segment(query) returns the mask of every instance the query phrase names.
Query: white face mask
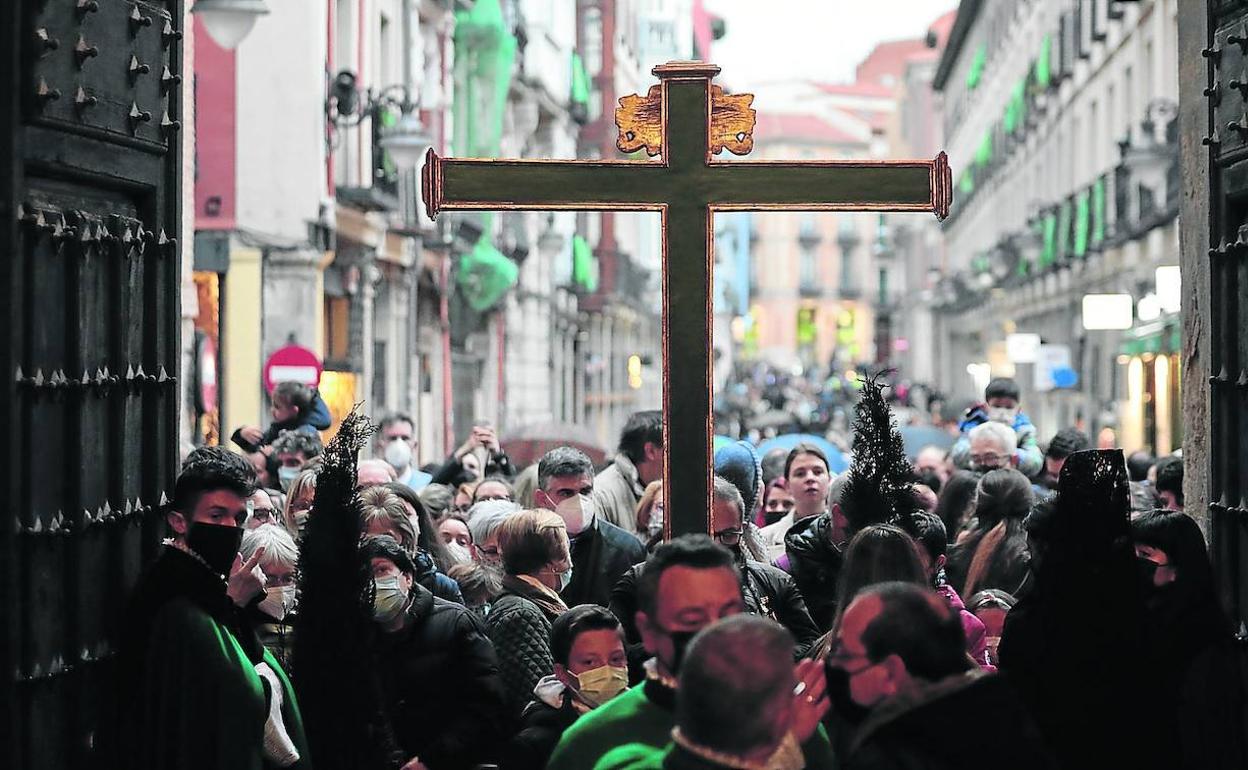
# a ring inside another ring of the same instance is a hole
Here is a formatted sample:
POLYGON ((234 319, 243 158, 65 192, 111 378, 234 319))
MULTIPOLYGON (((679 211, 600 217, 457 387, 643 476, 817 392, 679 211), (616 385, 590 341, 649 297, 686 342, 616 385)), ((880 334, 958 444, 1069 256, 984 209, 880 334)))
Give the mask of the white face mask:
POLYGON ((1012 427, 1018 414, 1018 408, 992 407, 987 407, 987 415, 989 420, 1001 423, 1012 427))
POLYGON ((650 516, 647 527, 648 534, 652 537, 656 536, 662 533, 664 529, 665 506, 656 505, 651 508, 650 516))
POLYGON ((446 549, 453 564, 466 564, 471 563, 472 559, 468 548, 455 541, 446 544, 446 549))
POLYGON ((407 442, 400 439, 393 439, 385 446, 384 455, 384 460, 393 468, 398 472, 403 472, 411 465, 412 459, 412 451, 411 447, 407 442))
POLYGON ((295 605, 296 588, 292 585, 269 587, 265 589, 265 597, 258 606, 261 612, 278 621, 284 620, 295 605))
POLYGON ((564 521, 569 537, 575 537, 587 529, 593 524, 595 513, 595 504, 592 498, 582 495, 575 495, 562 501, 556 506, 555 511, 564 521))
POLYGON ((375 594, 373 610, 373 618, 378 622, 384 624, 390 623, 402 613, 407 605, 409 594, 402 586, 397 576, 374 578, 375 594))

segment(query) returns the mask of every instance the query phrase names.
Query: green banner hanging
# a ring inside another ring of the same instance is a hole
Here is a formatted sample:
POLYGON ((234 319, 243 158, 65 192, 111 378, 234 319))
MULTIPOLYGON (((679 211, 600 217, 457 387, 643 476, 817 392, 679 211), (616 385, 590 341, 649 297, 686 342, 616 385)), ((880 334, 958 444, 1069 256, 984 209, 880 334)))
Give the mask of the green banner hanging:
POLYGON ((461 257, 457 277, 457 284, 466 301, 476 312, 484 312, 495 305, 517 281, 519 269, 517 265, 494 247, 485 237, 479 239, 474 248, 461 257))
POLYGON ((1090 242, 1093 247, 1100 246, 1104 239, 1106 222, 1105 212, 1106 200, 1106 176, 1101 176, 1094 183, 1092 189, 1091 234, 1090 242))
POLYGON ((1077 194, 1075 199, 1073 245, 1073 257, 1082 258, 1087 254, 1090 229, 1090 192, 1086 189, 1077 194))
POLYGON ((575 51, 571 53, 572 65, 572 70, 570 100, 573 104, 587 104, 590 96, 590 81, 582 57, 575 51))
POLYGON ((1056 257, 1059 261, 1067 259, 1071 252, 1071 230, 1072 208, 1071 200, 1068 199, 1061 204, 1058 212, 1056 257))
POLYGON ((586 239, 578 234, 573 237, 573 269, 572 276, 574 284, 588 293, 597 292, 598 282, 598 264, 586 239))
POLYGON ((1039 53, 1035 63, 1034 72, 1035 83, 1042 89, 1047 90, 1051 84, 1051 63, 1052 41, 1050 35, 1045 35, 1042 41, 1039 53))
POLYGON ((1045 215, 1043 222, 1043 247, 1040 259, 1039 267, 1044 268, 1054 263, 1057 255, 1057 240, 1056 236, 1057 228, 1057 217, 1053 212, 1045 215))
POLYGON ((982 43, 976 50, 968 71, 966 82, 966 86, 968 90, 974 90, 981 81, 986 62, 987 54, 987 47, 986 43, 982 43))

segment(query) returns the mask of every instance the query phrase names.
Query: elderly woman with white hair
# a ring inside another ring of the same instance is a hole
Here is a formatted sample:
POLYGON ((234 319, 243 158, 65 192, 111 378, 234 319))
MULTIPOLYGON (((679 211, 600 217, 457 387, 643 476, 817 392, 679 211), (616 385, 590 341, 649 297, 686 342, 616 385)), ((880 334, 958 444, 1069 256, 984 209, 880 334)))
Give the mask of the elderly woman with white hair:
POLYGON ((475 559, 484 564, 495 567, 501 567, 501 553, 498 541, 498 531, 502 523, 521 509, 517 503, 504 500, 489 500, 476 503, 469 509, 467 517, 468 525, 472 540, 475 559))
POLYGON ((286 529, 275 524, 265 524, 244 533, 239 549, 242 560, 246 562, 258 551, 263 551, 258 564, 266 579, 264 600, 247 608, 246 612, 261 642, 278 660, 286 671, 290 671, 290 651, 293 646, 293 627, 297 596, 297 568, 299 552, 296 542, 286 529))

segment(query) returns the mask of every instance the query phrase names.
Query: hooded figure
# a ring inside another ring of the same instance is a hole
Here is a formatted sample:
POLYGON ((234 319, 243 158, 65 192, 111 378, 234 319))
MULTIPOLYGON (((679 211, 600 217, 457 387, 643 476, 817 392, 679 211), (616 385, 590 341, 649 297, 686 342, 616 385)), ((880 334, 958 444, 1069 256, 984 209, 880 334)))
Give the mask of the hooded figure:
POLYGON ((720 448, 714 455, 714 472, 734 485, 740 493, 744 504, 743 536, 742 541, 749 559, 767 564, 771 562, 757 526, 753 522, 763 488, 761 459, 755 447, 747 441, 738 441, 720 448))
POLYGON ((1024 520, 1031 552, 1031 573, 1005 623, 999 650, 1000 667, 1026 703, 1062 767, 1077 770, 1084 768, 1159 766, 1149 737, 1158 734, 1158 715, 1149 686, 1144 645, 1143 605, 1137 586, 1135 559, 1128 530, 1129 498, 1126 470, 1121 450, 1094 450, 1071 454, 1060 472, 1057 496, 1038 505, 1024 520))

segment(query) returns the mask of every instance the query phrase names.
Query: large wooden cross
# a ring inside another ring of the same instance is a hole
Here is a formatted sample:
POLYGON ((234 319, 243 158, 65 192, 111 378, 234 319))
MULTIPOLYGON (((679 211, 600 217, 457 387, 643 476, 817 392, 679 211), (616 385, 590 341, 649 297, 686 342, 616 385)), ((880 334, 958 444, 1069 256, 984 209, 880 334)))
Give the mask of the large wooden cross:
POLYGON ((724 149, 742 156, 752 150, 755 115, 750 94, 728 95, 712 83, 720 68, 704 62, 671 62, 652 69, 660 82, 645 96, 624 96, 616 113, 619 150, 630 153, 642 149, 661 160, 551 160, 443 159, 430 149, 422 177, 422 195, 430 217, 444 210, 628 210, 661 212, 662 222, 664 477, 670 533, 707 532, 712 479, 712 324, 713 214, 718 211, 774 210, 921 211, 947 216, 953 184, 944 152, 932 160, 724 161, 713 158, 724 149))

